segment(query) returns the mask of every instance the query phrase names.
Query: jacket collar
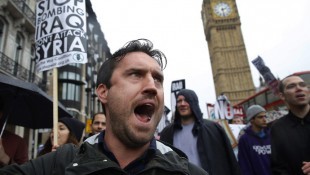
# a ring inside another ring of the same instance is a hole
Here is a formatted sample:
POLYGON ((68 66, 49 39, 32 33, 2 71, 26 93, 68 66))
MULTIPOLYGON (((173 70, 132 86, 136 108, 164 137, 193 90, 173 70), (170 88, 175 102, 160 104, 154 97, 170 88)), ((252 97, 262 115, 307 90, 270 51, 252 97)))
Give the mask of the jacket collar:
POLYGON ((306 123, 310 124, 310 109, 308 113, 304 118, 300 118, 295 115, 295 114, 290 111, 289 112, 287 116, 289 120, 293 121, 291 122, 292 126, 296 126, 302 124, 302 126, 305 122, 306 123))
MULTIPOLYGON (((67 169, 70 173, 75 174, 80 174, 81 172, 85 172, 85 174, 89 174, 102 171, 105 169, 110 169, 114 171, 119 171, 119 174, 126 174, 126 172, 120 168, 118 164, 110 159, 110 158, 101 152, 97 150, 96 146, 91 144, 85 141, 80 147, 80 148, 72 163, 67 169)), ((166 145, 158 141, 154 140, 154 144, 156 145, 156 149, 154 155, 146 165, 145 168, 138 174, 143 174, 143 172, 153 169, 153 168, 165 170, 165 171, 174 173, 178 172, 181 174, 190 174, 188 168, 188 163, 187 158, 181 156, 176 153, 173 149, 166 145)))

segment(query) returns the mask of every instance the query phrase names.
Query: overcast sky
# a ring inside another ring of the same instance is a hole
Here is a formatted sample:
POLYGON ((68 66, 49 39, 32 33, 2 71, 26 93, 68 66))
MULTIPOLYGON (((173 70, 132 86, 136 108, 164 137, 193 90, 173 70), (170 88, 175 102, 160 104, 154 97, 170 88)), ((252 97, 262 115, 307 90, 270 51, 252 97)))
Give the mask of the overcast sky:
MULTIPOLYGON (((134 39, 142 38, 146 38, 152 41, 155 48, 159 49, 164 52, 168 60, 167 68, 164 70, 165 78, 164 86, 165 90, 165 105, 170 108, 170 96, 171 82, 175 80, 185 79, 186 83, 186 87, 195 91, 199 97, 200 105, 205 117, 207 117, 206 103, 214 103, 216 99, 207 43, 205 39, 201 17, 202 0, 91 0, 95 12, 110 49, 112 53, 121 47, 127 42, 134 39)), ((255 86, 259 86, 259 73, 252 64, 251 61, 260 55, 276 77, 283 78, 292 73, 301 71, 310 70, 310 21, 309 0, 237 0, 237 4, 241 20, 241 26, 254 82, 255 86)))

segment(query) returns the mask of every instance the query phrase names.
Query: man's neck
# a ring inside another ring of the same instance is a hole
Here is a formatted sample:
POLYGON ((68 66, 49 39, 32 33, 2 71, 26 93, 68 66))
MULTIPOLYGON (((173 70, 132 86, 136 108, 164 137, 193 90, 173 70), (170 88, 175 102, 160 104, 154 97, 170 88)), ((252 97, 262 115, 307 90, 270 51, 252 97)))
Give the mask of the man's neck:
POLYGON ((308 103, 307 105, 301 106, 290 106, 290 110, 296 117, 297 115, 297 117, 302 119, 303 118, 308 114, 310 109, 310 105, 308 103))
POLYGON ((181 124, 183 125, 187 125, 192 123, 195 122, 195 117, 193 116, 187 116, 185 117, 181 117, 181 124))
POLYGON ((251 128, 254 133, 257 133, 262 131, 264 129, 261 127, 259 127, 255 125, 251 125, 251 128))
POLYGON ((106 131, 104 140, 109 150, 113 153, 119 164, 122 169, 124 168, 133 161, 144 154, 144 153, 148 148, 150 143, 138 148, 132 148, 128 147, 118 140, 116 136, 112 135, 114 133, 110 132, 107 132, 106 131))

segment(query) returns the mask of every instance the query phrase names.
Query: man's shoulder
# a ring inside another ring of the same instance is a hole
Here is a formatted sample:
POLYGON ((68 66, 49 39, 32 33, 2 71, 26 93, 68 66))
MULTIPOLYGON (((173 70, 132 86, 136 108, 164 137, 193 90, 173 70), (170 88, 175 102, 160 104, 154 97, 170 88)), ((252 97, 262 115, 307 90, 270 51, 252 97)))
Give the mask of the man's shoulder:
POLYGON ((205 128, 206 126, 210 131, 210 129, 215 130, 217 130, 221 128, 221 125, 217 122, 212 120, 206 119, 202 119, 201 122, 202 120, 202 124, 205 128))
POLYGON ((270 133, 273 138, 273 140, 277 139, 286 135, 285 133, 289 130, 291 130, 293 125, 294 125, 290 120, 288 114, 274 121, 271 125, 270 129, 270 133), (276 138, 277 137, 279 138, 276 138))
POLYGON ((63 152, 67 154, 70 152, 75 154, 75 153, 79 148, 80 150, 80 146, 78 146, 72 143, 66 143, 68 144, 61 145, 61 146, 57 148, 57 152, 63 152))
POLYGON ((213 126, 218 124, 218 123, 212 120, 207 119, 203 119, 201 120, 203 124, 208 125, 212 125, 213 126))
POLYGON ((4 130, 3 135, 3 137, 10 136, 10 137, 23 138, 18 135, 10 131, 6 130, 4 130))
POLYGON ((288 115, 290 114, 287 114, 282 117, 274 121, 273 122, 271 126, 271 129, 279 127, 282 127, 282 125, 286 125, 288 121, 288 115))
POLYGON ((163 130, 161 131, 159 135, 161 136, 161 140, 163 135, 165 138, 166 136, 174 134, 173 133, 173 131, 174 123, 170 123, 170 124, 163 128, 163 130))
POLYGON ((171 122, 173 123, 171 123, 164 127, 163 131, 173 127, 175 124, 176 123, 171 122))
POLYGON ((187 158, 186 154, 177 148, 172 145, 169 144, 169 143, 158 140, 156 140, 156 146, 157 150, 159 150, 161 154, 166 155, 164 154, 175 152, 176 154, 177 155, 181 157, 183 157, 187 159, 187 158))
POLYGON ((242 141, 247 139, 249 134, 250 133, 244 132, 241 136, 240 134, 239 141, 241 141, 242 143, 242 141))
POLYGON ((182 167, 179 168, 184 169, 184 171, 186 171, 191 172, 188 174, 199 175, 208 175, 208 173, 203 170, 203 169, 196 166, 189 162, 187 157, 185 153, 171 145, 167 144, 167 143, 156 140, 156 147, 160 154, 165 157, 165 160, 167 160, 173 164, 178 165, 188 165, 188 168, 182 167), (188 170, 185 170, 186 169, 188 170))
POLYGON ((9 138, 9 140, 15 140, 17 142, 25 142, 25 140, 20 136, 16 134, 9 131, 4 131, 2 138, 9 138))
POLYGON ((242 134, 240 134, 240 136, 238 140, 239 140, 239 144, 241 142, 248 142, 254 140, 260 139, 260 138, 256 136, 256 135, 252 129, 250 125, 249 127, 248 127, 244 129, 242 134))
POLYGON ((209 175, 208 172, 207 172, 201 168, 189 162, 189 166, 187 167, 189 167, 189 171, 190 171, 192 175, 209 175))

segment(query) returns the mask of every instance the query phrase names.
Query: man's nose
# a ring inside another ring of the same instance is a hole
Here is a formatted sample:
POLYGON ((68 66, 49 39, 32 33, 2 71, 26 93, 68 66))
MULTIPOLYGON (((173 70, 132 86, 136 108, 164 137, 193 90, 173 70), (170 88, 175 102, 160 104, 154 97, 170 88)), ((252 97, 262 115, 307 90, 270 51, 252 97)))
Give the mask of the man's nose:
POLYGON ((150 93, 154 95, 158 94, 157 93, 157 88, 156 83, 154 77, 150 74, 146 76, 144 82, 144 91, 148 93, 150 93))

